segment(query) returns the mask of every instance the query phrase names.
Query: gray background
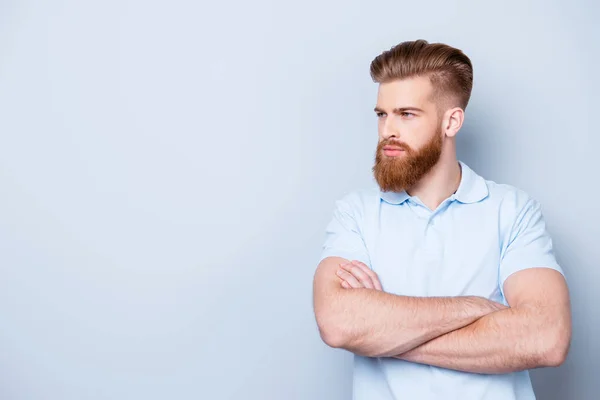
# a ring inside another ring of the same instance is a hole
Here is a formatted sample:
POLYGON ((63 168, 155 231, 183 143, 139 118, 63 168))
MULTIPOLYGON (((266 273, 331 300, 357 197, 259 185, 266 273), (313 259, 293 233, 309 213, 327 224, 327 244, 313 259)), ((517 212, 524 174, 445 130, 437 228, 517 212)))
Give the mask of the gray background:
POLYGON ((522 187, 541 202, 572 292, 574 334, 570 355, 562 368, 533 372, 534 384, 539 399, 595 399, 600 389, 598 288, 600 264, 598 193, 598 118, 599 7, 593 1, 418 2, 319 1, 289 2, 259 0, 254 2, 54 1, 0 0, 0 399, 348 399, 351 392, 351 354, 326 347, 319 339, 312 311, 312 278, 334 201, 349 191, 374 185, 370 170, 377 138, 373 109, 377 87, 368 76, 369 63, 377 54, 401 41, 422 38, 449 43, 466 51, 475 65, 475 84, 465 126, 459 136, 460 158, 486 178, 522 187))

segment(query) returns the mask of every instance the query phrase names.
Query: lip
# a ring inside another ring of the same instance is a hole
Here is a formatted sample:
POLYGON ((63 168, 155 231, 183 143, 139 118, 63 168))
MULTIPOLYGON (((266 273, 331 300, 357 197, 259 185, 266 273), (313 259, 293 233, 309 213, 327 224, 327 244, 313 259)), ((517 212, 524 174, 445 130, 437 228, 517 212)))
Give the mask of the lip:
POLYGON ((402 154, 405 151, 399 148, 393 148, 385 149, 384 147, 383 152, 386 156, 397 156, 402 154))
POLYGON ((395 150, 404 151, 403 148, 397 146, 393 146, 387 145, 383 147, 384 152, 386 150, 395 150))

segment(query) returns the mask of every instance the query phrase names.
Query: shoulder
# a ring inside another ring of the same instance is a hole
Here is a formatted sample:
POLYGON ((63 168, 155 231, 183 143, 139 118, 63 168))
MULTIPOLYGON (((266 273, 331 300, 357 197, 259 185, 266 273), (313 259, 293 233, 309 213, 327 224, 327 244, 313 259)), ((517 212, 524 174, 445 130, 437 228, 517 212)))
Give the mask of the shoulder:
POLYGON ((366 211, 373 207, 377 207, 380 202, 380 191, 376 188, 366 188, 364 189, 354 190, 344 194, 334 201, 337 209, 344 211, 357 217, 362 217, 366 211))
POLYGON ((516 226, 533 218, 541 217, 541 205, 537 200, 524 190, 508 184, 497 183, 493 181, 486 181, 489 191, 489 199, 498 214, 498 218, 501 226, 508 231, 514 230, 516 226))
POLYGON ((486 180, 489 192, 489 200, 501 210, 508 213, 513 212, 517 213, 526 208, 539 206, 539 204, 535 198, 525 191, 512 185, 502 183, 498 183, 490 180, 486 180))

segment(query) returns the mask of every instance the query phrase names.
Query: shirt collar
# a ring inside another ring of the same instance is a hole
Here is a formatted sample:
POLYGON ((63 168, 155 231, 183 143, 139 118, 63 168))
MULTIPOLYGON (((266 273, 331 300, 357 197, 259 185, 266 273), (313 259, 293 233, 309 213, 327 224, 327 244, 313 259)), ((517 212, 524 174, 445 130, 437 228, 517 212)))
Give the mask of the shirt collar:
MULTIPOLYGON (((486 181, 482 177, 477 174, 463 162, 459 161, 462 171, 461 180, 458 189, 450 198, 455 199, 462 203, 475 203, 482 200, 487 197, 489 193, 486 181)), ((392 204, 401 204, 411 197, 406 191, 398 192, 390 191, 386 192, 379 190, 381 199, 392 204)))
POLYGON ((381 190, 379 190, 380 196, 383 200, 391 204, 401 204, 405 201, 411 197, 405 192, 407 191, 397 192, 389 191, 385 192, 381 190))
POLYGON ((463 162, 459 160, 462 170, 462 175, 460 184, 454 196, 457 200, 463 203, 476 203, 486 198, 489 193, 488 187, 485 179, 476 173, 463 162))

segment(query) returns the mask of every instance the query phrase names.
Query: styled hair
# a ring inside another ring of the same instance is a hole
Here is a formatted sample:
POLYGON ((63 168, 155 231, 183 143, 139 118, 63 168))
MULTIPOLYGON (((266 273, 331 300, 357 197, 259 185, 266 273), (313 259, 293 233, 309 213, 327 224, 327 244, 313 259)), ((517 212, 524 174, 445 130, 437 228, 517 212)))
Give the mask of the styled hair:
POLYGON ((460 50, 442 43, 429 43, 425 40, 403 42, 380 54, 371 62, 370 73, 374 82, 382 83, 420 76, 429 76, 434 90, 434 100, 440 103, 440 99, 447 106, 459 106, 464 110, 469 102, 473 81, 473 69, 470 59, 460 50))

